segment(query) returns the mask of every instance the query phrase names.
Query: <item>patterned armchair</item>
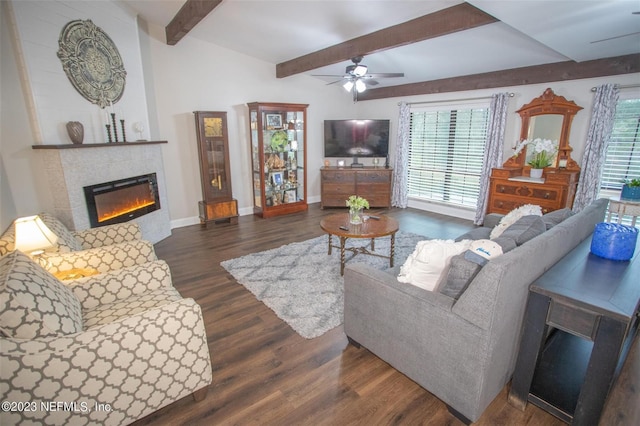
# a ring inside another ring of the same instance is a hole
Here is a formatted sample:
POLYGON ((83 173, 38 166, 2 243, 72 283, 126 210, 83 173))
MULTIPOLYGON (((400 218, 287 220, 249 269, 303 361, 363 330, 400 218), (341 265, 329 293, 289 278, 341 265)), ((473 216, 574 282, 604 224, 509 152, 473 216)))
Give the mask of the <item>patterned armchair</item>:
POLYGON ((210 358, 201 310, 193 299, 183 299, 172 285, 169 268, 164 261, 156 261, 62 283, 26 255, 16 250, 0 259, 0 396, 0 400, 10 402, 0 413, 0 424, 94 424, 117 425, 128 424, 190 394, 198 401, 204 398, 212 377, 210 358))
MULTIPOLYGON (((117 224, 75 232, 71 231, 55 217, 47 213, 39 213, 40 218, 58 238, 56 246, 49 249, 44 253, 38 256, 38 262, 46 268, 49 272, 56 273, 73 269, 92 269, 101 273, 151 261, 157 260, 153 246, 150 242, 141 239, 142 235, 139 225, 134 222, 129 222, 117 224)), ((7 254, 15 249, 15 227, 13 223, 0 237, 0 256, 7 254)))

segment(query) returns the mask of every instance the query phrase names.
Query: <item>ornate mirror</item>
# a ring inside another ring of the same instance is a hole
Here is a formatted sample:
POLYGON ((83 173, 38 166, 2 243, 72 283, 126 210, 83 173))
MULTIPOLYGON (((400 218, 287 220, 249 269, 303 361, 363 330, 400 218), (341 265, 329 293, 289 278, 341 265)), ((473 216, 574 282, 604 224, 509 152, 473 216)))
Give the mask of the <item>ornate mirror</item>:
MULTIPOLYGON (((550 168, 559 168, 571 171, 579 171, 580 167, 571 157, 572 148, 569 144, 569 137, 572 120, 581 107, 561 96, 555 95, 551 88, 547 88, 541 96, 532 100, 517 111, 521 117, 522 121, 520 140, 532 140, 538 138, 557 141, 558 150, 552 161, 550 168)), ((505 163, 504 167, 526 167, 532 156, 532 152, 527 152, 526 146, 517 157, 512 157, 505 163)))

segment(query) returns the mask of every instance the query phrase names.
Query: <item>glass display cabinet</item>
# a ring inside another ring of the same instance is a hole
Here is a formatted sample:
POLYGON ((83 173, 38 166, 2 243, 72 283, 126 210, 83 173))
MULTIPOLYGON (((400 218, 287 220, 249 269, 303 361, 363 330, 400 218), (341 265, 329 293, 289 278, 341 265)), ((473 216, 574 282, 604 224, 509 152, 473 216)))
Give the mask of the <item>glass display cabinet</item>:
POLYGON ((307 210, 306 193, 306 115, 308 104, 270 103, 247 103, 249 109, 252 162, 252 178, 254 205, 254 213, 264 218, 307 210))
POLYGON ((232 196, 232 192, 228 145, 227 122, 227 112, 194 111, 195 116, 201 179, 202 194, 203 200, 199 202, 199 215, 201 224, 206 226, 207 222, 227 221, 236 224, 238 215, 237 202, 232 196))

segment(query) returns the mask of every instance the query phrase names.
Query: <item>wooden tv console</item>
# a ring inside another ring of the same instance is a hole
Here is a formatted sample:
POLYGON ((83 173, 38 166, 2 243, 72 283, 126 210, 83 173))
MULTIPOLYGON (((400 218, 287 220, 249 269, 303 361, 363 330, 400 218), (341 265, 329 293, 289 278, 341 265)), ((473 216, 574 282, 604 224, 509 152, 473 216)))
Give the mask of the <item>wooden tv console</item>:
POLYGON ((368 200, 370 207, 387 208, 391 207, 391 193, 393 169, 389 168, 377 167, 347 168, 349 167, 321 167, 321 208, 330 207, 346 207, 345 202, 348 197, 352 195, 358 195, 368 200))

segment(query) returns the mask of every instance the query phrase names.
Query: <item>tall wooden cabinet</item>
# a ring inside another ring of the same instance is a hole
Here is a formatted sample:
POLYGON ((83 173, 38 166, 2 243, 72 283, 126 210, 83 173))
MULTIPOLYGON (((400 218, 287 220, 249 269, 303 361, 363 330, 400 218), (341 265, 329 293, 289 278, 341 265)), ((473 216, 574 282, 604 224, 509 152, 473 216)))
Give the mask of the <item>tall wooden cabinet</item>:
POLYGON ((195 118, 201 179, 202 196, 203 200, 199 202, 199 215, 201 224, 206 226, 207 222, 224 220, 237 224, 238 213, 237 208, 237 202, 232 196, 231 177, 229 163, 227 124, 227 112, 194 111, 195 118))
POLYGON ((256 103, 248 103, 250 122, 250 138, 252 158, 252 187, 254 202, 254 214, 265 218, 307 210, 306 171, 306 118, 307 104, 272 103, 256 103))

